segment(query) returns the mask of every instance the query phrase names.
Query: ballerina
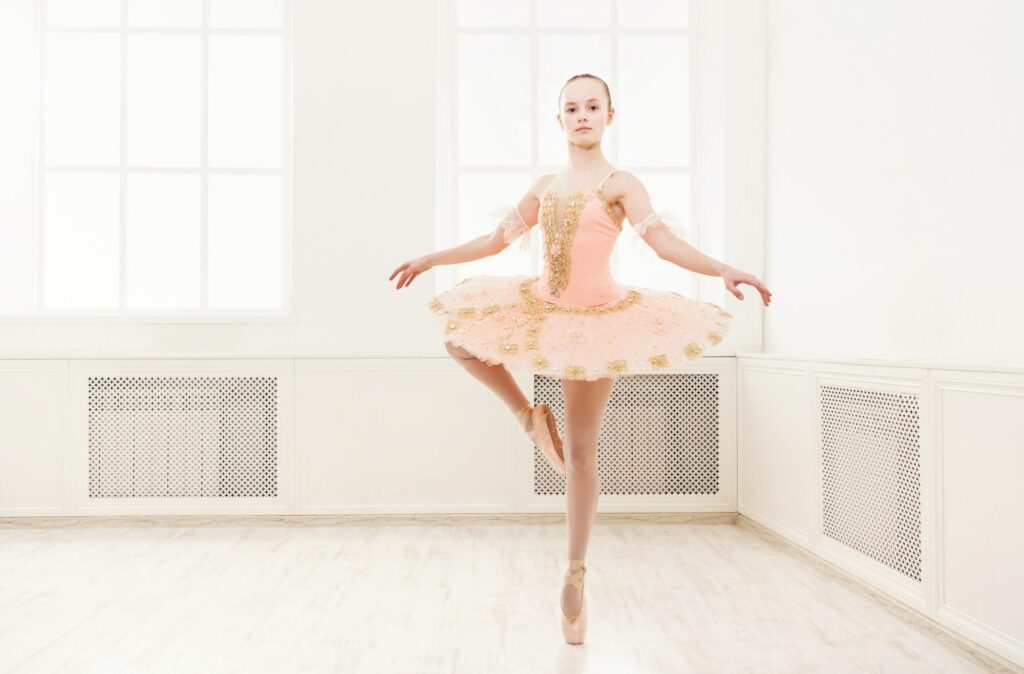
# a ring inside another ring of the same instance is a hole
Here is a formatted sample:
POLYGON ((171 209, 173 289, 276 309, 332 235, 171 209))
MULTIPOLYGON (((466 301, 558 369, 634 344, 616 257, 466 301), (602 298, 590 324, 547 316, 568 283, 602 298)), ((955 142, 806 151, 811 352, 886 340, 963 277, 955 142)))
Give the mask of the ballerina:
POLYGON ((652 372, 700 357, 707 345, 719 343, 728 332, 732 315, 714 303, 689 299, 679 293, 617 284, 610 273, 609 259, 625 219, 629 219, 637 239, 647 243, 663 260, 700 274, 721 277, 727 290, 742 301, 741 283, 755 287, 767 307, 772 294, 758 278, 701 253, 685 241, 685 228, 667 212, 653 212, 646 187, 631 173, 613 168, 602 153, 601 140, 615 113, 608 86, 601 78, 584 72, 567 80, 560 91, 557 121, 567 140, 568 165, 561 173, 540 175, 515 205, 496 212, 499 221, 493 231, 471 241, 404 262, 389 276, 400 290, 431 267, 471 261, 498 254, 518 239, 528 249, 533 226, 542 225, 545 261, 540 276, 474 276, 431 298, 428 305, 438 319, 449 355, 504 402, 555 471, 566 476, 568 559, 560 600, 561 626, 566 643, 583 643, 588 617, 583 595, 584 561, 598 504, 597 437, 614 382, 620 375, 652 372), (544 402, 533 407, 507 368, 560 378, 564 394, 566 452, 552 411, 544 402))

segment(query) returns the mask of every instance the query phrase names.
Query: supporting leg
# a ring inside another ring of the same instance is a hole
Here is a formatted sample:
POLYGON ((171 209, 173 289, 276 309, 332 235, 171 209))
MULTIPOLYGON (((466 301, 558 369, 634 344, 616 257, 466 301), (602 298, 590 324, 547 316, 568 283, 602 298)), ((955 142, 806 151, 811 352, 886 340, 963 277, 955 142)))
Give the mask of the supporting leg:
MULTIPOLYGON (((614 379, 606 378, 592 382, 580 380, 563 380, 563 390, 566 406, 565 422, 566 434, 564 450, 566 459, 568 546, 569 560, 584 560, 586 553, 598 503, 600 481, 597 466, 597 441, 605 411, 614 383, 614 379)), ((562 608, 566 615, 572 616, 580 612, 580 591, 568 584, 562 591, 562 608)))

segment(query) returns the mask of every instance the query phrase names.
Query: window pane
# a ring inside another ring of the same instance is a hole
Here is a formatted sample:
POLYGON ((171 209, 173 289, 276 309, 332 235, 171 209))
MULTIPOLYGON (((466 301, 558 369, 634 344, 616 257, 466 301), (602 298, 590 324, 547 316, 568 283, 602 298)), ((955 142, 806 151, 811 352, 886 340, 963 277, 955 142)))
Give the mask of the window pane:
POLYGON ((628 101, 628 113, 616 117, 620 129, 619 159, 621 164, 673 166, 689 164, 689 138, 690 118, 689 105, 688 40, 686 36, 622 36, 619 43, 621 96, 619 100, 628 101))
POLYGON ((458 129, 459 162, 463 165, 525 165, 530 161, 528 37, 522 36, 488 35, 464 35, 459 38, 458 129))
POLYGON ((626 2, 618 2, 618 13, 619 25, 626 28, 639 27, 683 28, 688 26, 688 20, 689 4, 688 0, 674 0, 670 2, 663 0, 630 0, 626 2))
POLYGON ((525 0, 459 0, 457 10, 457 25, 464 27, 489 26, 526 26, 529 22, 529 2, 525 0))
POLYGON ((130 165, 196 166, 200 164, 201 77, 200 40, 198 35, 146 35, 128 36, 127 71, 127 160, 130 165))
POLYGON ((282 0, 211 0, 210 7, 210 26, 217 27, 266 28, 274 29, 282 27, 282 0))
POLYGON ((128 0, 127 8, 128 12, 128 25, 134 27, 199 27, 201 23, 201 17, 202 7, 201 0, 128 0))
POLYGON ((219 309, 281 309, 283 296, 282 281, 283 232, 282 211, 282 180, 280 176, 254 175, 210 175, 209 180, 208 209, 208 259, 209 307, 219 309))
POLYGON ((539 25, 543 27, 609 27, 610 5, 609 0, 540 0, 537 5, 539 25))
POLYGON ((236 36, 212 35, 209 39, 209 157, 211 166, 228 167, 280 167, 282 162, 283 121, 282 62, 282 38, 275 36, 236 36))
POLYGON ((119 176, 112 174, 51 173, 46 176, 44 190, 45 195, 43 237, 44 253, 44 305, 48 308, 116 308, 118 304, 119 190, 119 176))
POLYGON ((126 264, 126 305, 131 308, 198 308, 200 304, 200 179, 199 175, 135 174, 127 177, 126 264))
POLYGON ((47 25, 54 27, 121 27, 121 0, 47 0, 45 4, 47 25))
MULTIPOLYGON (((616 247, 615 278, 623 284, 675 291, 688 297, 693 297, 692 285, 694 273, 652 256, 656 255, 645 242, 639 240, 637 249, 630 246, 623 233, 616 247)), ((692 230, 690 222, 690 182, 688 174, 658 174, 634 172, 649 193, 653 210, 657 212, 668 210, 683 219, 685 228, 692 230)), ((633 227, 629 220, 623 220, 623 227, 633 227)))
POLYGON ((37 96, 35 68, 26 66, 35 60, 35 18, 32 2, 0 3, 0 89, 9 100, 20 104, 0 105, 0 186, 0 270, 0 314, 25 314, 31 312, 34 302, 34 249, 33 234, 34 202, 33 167, 35 160, 34 134, 36 115, 32 102, 37 96))
POLYGON ((59 165, 118 165, 120 149, 120 37, 116 35, 50 33, 46 39, 45 89, 45 153, 47 163, 59 165))
MULTIPOLYGON (((491 232, 497 227, 499 221, 489 214, 498 208, 516 205, 532 184, 531 174, 523 172, 512 173, 464 174, 460 176, 458 190, 458 214, 457 240, 452 245, 457 245, 491 232)), ((458 265, 456 270, 458 279, 480 274, 505 275, 530 274, 532 254, 519 248, 521 241, 517 239, 498 255, 458 265)), ((533 250, 538 250, 539 230, 533 229, 533 250)))
MULTIPOLYGON (((560 165, 567 161, 567 140, 555 117, 559 112, 558 98, 561 88, 572 75, 583 73, 594 74, 608 81, 606 74, 610 69, 610 49, 608 36, 595 36, 541 35, 538 40, 538 66, 539 88, 538 107, 539 149, 540 163, 544 165, 560 165)), ((605 156, 609 154, 610 144, 617 120, 607 129, 602 140, 605 156)), ((617 98, 612 101, 617 105, 617 98)))

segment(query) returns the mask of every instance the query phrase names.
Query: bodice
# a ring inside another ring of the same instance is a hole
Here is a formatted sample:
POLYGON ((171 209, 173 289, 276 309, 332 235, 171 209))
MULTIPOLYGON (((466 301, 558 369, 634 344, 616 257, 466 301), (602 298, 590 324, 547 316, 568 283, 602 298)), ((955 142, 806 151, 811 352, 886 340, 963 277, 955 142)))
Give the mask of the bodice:
POLYGON ((559 196, 546 191, 541 202, 539 223, 543 231, 544 259, 543 269, 536 285, 536 294, 545 301, 565 306, 594 306, 623 299, 629 293, 616 283, 611 274, 610 260, 616 241, 622 230, 622 219, 604 197, 602 190, 598 187, 587 191, 581 190, 565 196, 559 196))

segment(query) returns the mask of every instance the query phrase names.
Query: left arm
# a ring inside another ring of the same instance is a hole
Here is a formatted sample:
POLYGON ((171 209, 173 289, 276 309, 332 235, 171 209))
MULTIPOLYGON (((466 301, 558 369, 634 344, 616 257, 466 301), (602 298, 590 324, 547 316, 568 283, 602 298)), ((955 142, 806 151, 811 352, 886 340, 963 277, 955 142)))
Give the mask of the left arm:
MULTIPOLYGON (((675 236, 664 223, 656 220, 641 234, 644 241, 653 248, 659 257, 680 267, 701 274, 721 277, 729 291, 742 301, 743 296, 736 285, 746 283, 759 291, 765 306, 770 303, 771 293, 763 283, 753 275, 742 271, 704 254, 685 241, 675 236)), ((648 192, 640 180, 627 171, 619 171, 611 178, 605 191, 609 197, 616 197, 630 223, 637 223, 654 213, 648 192)))

